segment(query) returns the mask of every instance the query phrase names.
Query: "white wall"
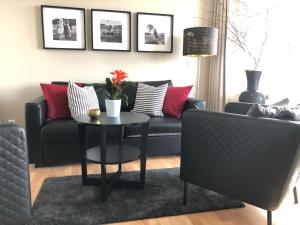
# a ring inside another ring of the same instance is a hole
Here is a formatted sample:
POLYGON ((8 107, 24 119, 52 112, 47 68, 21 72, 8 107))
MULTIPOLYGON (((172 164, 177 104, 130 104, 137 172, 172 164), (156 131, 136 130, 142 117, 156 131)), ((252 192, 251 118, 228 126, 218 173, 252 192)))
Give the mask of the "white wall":
MULTIPOLYGON (((15 119, 18 124, 24 125, 24 104, 41 94, 39 84, 57 80, 85 82, 103 82, 106 76, 109 76, 109 72, 114 69, 122 69, 129 73, 129 80, 151 80, 172 79, 175 85, 181 86, 195 83, 197 71, 197 58, 182 57, 182 39, 183 29, 189 27, 197 25, 202 10, 207 10, 212 1, 205 1, 206 6, 199 0, 94 0, 85 1, 75 0, 70 1, 64 0, 0 0, 0 101, 0 112, 4 120, 15 119), (42 38, 40 4, 86 8, 87 51, 47 50, 42 48, 42 38), (104 52, 91 50, 90 8, 132 11, 132 52, 104 52), (170 54, 148 53, 135 53, 136 12, 145 12, 174 14, 174 52, 170 54)), ((192 95, 196 92, 194 87, 192 95)))

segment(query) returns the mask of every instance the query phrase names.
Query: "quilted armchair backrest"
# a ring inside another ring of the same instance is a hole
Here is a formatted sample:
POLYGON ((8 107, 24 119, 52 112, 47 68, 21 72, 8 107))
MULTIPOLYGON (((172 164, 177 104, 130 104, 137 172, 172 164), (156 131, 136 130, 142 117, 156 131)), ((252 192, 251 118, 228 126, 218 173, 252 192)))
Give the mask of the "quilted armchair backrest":
POLYGON ((30 218, 31 208, 30 187, 28 165, 28 158, 26 138, 24 129, 16 125, 10 124, 2 124, 0 127, 0 225, 17 225, 26 224, 30 218))
POLYGON ((294 183, 299 173, 300 153, 300 125, 292 122, 261 118, 253 118, 241 115, 225 113, 219 113, 193 110, 189 110, 184 113, 182 125, 182 145, 181 178, 186 181, 202 186, 215 191, 268 210, 273 210, 278 207, 289 187, 289 185, 294 183))

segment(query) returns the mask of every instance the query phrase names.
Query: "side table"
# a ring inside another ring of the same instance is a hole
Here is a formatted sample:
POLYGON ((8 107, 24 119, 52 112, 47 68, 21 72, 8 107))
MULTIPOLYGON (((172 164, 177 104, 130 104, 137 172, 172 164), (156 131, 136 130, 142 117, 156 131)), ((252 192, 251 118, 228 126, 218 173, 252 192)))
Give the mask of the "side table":
POLYGON ((148 126, 150 117, 144 114, 128 112, 121 112, 120 117, 107 117, 106 113, 102 113, 97 119, 91 119, 86 115, 79 116, 74 118, 78 124, 80 143, 81 155, 81 159, 82 181, 83 185, 102 185, 102 201, 105 202, 113 186, 114 187, 138 188, 143 189, 145 184, 146 160, 148 130, 148 126), (141 129, 141 146, 138 148, 128 145, 124 145, 122 142, 124 131, 124 125, 140 125, 141 129), (140 181, 135 181, 119 180, 122 172, 122 164, 138 159, 140 158, 140 181), (91 148, 87 149, 86 144, 87 144, 86 129, 89 126, 95 126, 99 128, 99 146, 95 146, 91 148), (117 127, 119 132, 118 137, 119 139, 118 144, 106 144, 106 128, 112 126, 117 127), (93 162, 101 165, 101 178, 92 177, 87 175, 87 161, 93 162), (118 165, 118 169, 117 172, 109 174, 106 171, 106 165, 112 165, 114 164, 118 165))

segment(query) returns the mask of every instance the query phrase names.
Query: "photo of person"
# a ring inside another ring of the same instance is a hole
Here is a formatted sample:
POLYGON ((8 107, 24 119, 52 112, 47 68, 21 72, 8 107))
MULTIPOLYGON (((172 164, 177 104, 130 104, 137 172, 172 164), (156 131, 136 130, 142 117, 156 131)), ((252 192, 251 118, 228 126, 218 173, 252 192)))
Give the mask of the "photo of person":
POLYGON ((145 44, 151 44, 160 45, 164 45, 165 43, 165 34, 163 33, 158 33, 158 32, 154 25, 150 24, 149 23, 146 27, 145 38, 145 44))
POLYGON ((101 20, 100 25, 100 41, 103 42, 107 42, 122 43, 122 25, 121 21, 113 20, 101 20))
POLYGON ((73 41, 76 41, 77 39, 76 24, 76 19, 57 18, 52 20, 53 34, 53 40, 73 41))

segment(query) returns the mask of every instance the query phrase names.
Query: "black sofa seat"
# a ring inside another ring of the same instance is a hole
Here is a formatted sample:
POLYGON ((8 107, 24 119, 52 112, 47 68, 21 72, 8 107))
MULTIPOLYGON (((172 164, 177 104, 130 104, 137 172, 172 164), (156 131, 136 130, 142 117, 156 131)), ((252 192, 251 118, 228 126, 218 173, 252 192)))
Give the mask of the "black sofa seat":
MULTIPOLYGON (((80 161, 79 137, 78 126, 75 120, 71 119, 57 119, 46 123, 41 129, 41 138, 42 146, 44 154, 43 155, 45 164, 53 164, 57 162, 76 162, 80 161), (58 144, 62 142, 64 144, 58 144), (57 156, 61 156, 58 158, 57 156)), ((90 148, 99 144, 99 130, 97 127, 87 126, 86 128, 87 142, 87 147, 90 148)), ((107 136, 108 142, 116 142, 115 135, 118 130, 112 126, 107 129, 107 136)))
MULTIPOLYGON (((181 133, 181 120, 176 118, 170 117, 152 117, 149 122, 149 136, 178 135, 182 134, 181 133)), ((125 126, 124 136, 127 137, 139 137, 140 135, 140 126, 138 125, 132 125, 128 126, 125 126)))

